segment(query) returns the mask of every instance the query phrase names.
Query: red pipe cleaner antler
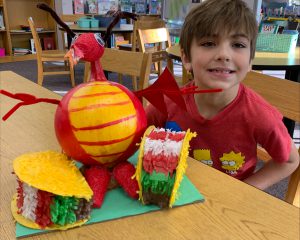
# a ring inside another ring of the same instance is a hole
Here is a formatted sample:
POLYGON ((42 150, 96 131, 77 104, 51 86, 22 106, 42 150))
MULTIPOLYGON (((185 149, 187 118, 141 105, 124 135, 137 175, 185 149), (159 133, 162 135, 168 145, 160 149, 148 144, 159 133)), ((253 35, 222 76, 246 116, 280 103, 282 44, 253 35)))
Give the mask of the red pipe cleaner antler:
POLYGON ((59 104, 60 100, 55 99, 41 98, 36 98, 35 96, 28 94, 23 93, 19 93, 13 94, 9 92, 4 90, 0 90, 0 94, 2 94, 15 99, 23 101, 21 102, 20 102, 14 106, 11 110, 4 115, 2 119, 4 121, 10 117, 18 108, 24 105, 30 105, 41 102, 45 102, 53 104, 59 104))

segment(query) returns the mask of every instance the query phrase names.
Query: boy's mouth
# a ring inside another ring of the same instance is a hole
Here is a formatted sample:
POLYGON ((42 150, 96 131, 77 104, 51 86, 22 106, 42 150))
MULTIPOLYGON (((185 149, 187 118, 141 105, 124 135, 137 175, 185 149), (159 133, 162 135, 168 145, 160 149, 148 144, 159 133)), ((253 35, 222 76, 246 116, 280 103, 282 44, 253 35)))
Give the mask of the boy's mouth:
POLYGON ((234 70, 222 68, 214 68, 212 69, 208 69, 209 72, 213 72, 223 74, 221 73, 226 74, 230 74, 236 72, 234 70))

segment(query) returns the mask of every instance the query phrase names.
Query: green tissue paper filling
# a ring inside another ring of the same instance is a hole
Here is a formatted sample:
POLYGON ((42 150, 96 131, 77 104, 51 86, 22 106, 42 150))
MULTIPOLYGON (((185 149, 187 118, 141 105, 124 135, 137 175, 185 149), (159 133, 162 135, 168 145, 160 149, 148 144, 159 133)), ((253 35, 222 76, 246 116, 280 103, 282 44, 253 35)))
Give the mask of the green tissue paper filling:
POLYGON ((51 206, 50 205, 51 217, 51 221, 55 224, 62 225, 71 224, 75 222, 76 222, 76 215, 74 211, 78 208, 78 201, 77 199, 73 197, 69 197, 55 196, 54 200, 51 206))
POLYGON ((141 182, 143 191, 146 192, 150 190, 151 190, 152 193, 157 194, 158 194, 170 196, 172 191, 175 180, 175 175, 174 173, 171 178, 169 172, 167 176, 163 173, 157 173, 154 169, 151 175, 143 170, 142 171, 142 177, 141 182))

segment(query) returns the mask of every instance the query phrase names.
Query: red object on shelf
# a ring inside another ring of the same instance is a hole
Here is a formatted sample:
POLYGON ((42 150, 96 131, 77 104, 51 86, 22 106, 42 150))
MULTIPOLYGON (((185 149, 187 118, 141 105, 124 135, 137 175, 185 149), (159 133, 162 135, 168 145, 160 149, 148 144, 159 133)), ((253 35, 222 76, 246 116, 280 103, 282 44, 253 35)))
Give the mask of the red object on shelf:
POLYGON ((44 50, 54 50, 55 48, 54 39, 51 37, 44 37, 43 40, 43 46, 44 50))

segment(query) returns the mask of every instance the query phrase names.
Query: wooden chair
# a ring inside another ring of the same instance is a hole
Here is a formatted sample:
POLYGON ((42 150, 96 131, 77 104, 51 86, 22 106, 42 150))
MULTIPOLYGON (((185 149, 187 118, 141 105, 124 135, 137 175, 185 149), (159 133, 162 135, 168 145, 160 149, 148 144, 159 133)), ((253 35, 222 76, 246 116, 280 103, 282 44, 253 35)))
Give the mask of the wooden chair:
MULTIPOLYGON (((149 84, 149 78, 151 66, 151 53, 146 53, 127 51, 120 50, 116 49, 106 48, 103 55, 101 59, 100 59, 103 70, 112 72, 121 73, 119 74, 134 76, 139 78, 138 90, 146 88, 149 84)), ((85 83, 89 79, 90 75, 90 63, 85 63, 85 83)))
MULTIPOLYGON (((300 83, 274 77, 263 74, 257 72, 251 71, 247 75, 243 83, 247 86, 251 88, 262 96, 266 100, 272 105, 276 107, 282 114, 283 116, 293 120, 300 123, 300 83)), ((290 203, 300 208, 300 166, 299 166, 290 177, 289 183, 285 198, 286 202, 290 203)), ((271 158, 267 152, 263 148, 259 147, 257 149, 257 155, 259 159, 266 162, 270 160, 271 158)), ((299 156, 300 154, 300 147, 299 149, 299 156)))
POLYGON ((65 57, 66 52, 65 51, 55 50, 42 50, 40 40, 38 35, 32 18, 30 17, 28 20, 29 25, 31 30, 34 41, 36 52, 38 71, 38 84, 42 86, 43 82, 44 76, 51 75, 70 75, 70 78, 72 87, 76 86, 75 85, 74 74, 74 70, 72 66, 73 65, 67 64, 69 60, 70 59, 65 57), (44 71, 46 70, 44 64, 44 62, 64 62, 64 66, 61 67, 63 68, 53 68, 53 71, 44 71))
MULTIPOLYGON (((131 40, 132 44, 128 44, 120 45, 117 47, 121 50, 147 52, 151 52, 153 57, 152 62, 154 65, 154 72, 158 74, 162 72, 162 68, 160 63, 162 62, 157 59, 158 54, 152 54, 157 51, 160 47, 161 48, 163 40, 160 45, 159 43, 160 39, 159 38, 158 41, 155 46, 151 46, 150 47, 148 43, 146 47, 144 44, 144 51, 142 48, 140 44, 138 31, 141 30, 155 29, 162 28, 166 28, 166 26, 165 22, 156 15, 154 16, 140 16, 138 20, 134 22, 133 31, 131 40)), ((172 61, 168 61, 168 65, 171 71, 173 71, 173 65, 172 61)), ((136 85, 136 81, 134 77, 132 78, 133 84, 134 85, 136 85)), ((171 45, 170 38, 171 37, 169 37, 169 41, 166 45, 168 46, 171 45)), ((121 83, 122 79, 121 75, 119 75, 119 76, 119 80, 121 83)), ((165 53, 163 57, 163 59, 167 59, 165 53)), ((169 32, 168 35, 169 36, 169 32)))
POLYGON ((138 29, 138 41, 140 48, 141 52, 145 52, 147 51, 152 53, 152 62, 154 63, 158 63, 158 70, 157 72, 159 76, 162 72, 162 60, 166 60, 170 71, 173 72, 173 64, 171 59, 169 58, 167 53, 165 49, 171 46, 171 42, 169 32, 167 28, 165 27, 161 27, 163 28, 143 29, 138 29), (147 50, 146 45, 150 45, 148 44, 154 44, 155 48, 153 49, 147 50))

